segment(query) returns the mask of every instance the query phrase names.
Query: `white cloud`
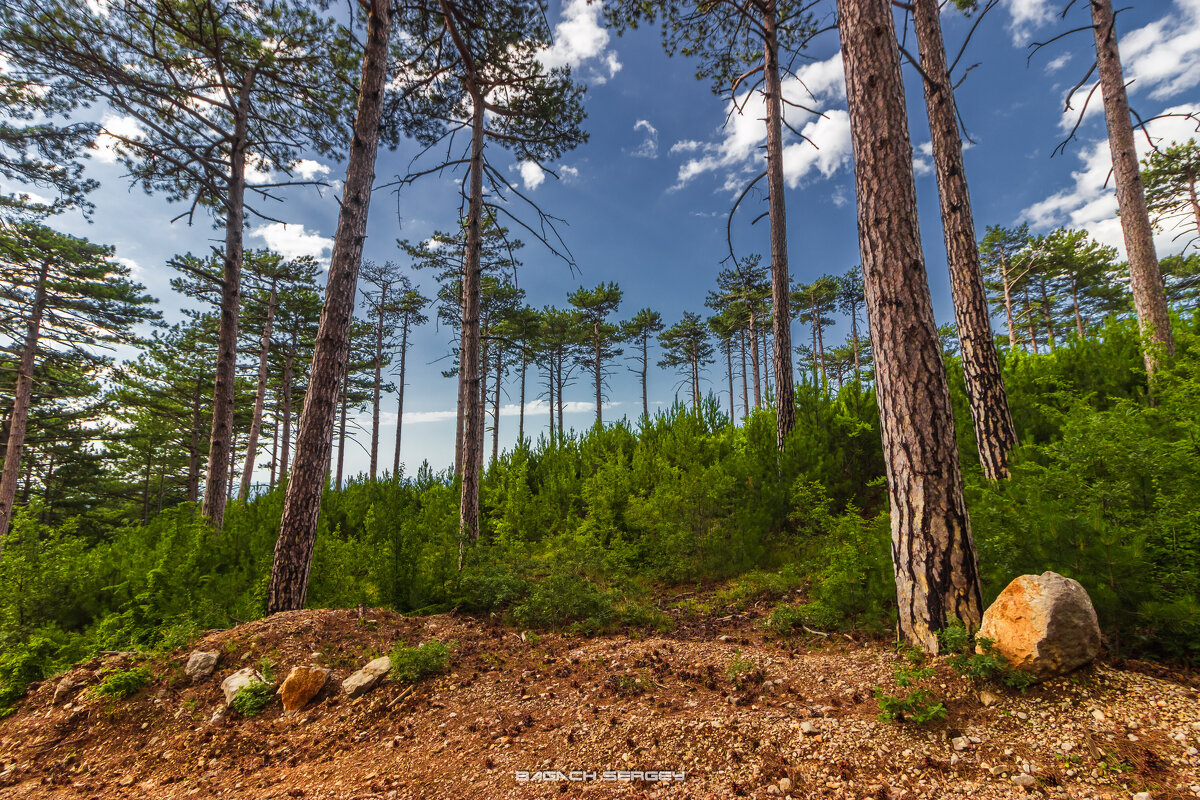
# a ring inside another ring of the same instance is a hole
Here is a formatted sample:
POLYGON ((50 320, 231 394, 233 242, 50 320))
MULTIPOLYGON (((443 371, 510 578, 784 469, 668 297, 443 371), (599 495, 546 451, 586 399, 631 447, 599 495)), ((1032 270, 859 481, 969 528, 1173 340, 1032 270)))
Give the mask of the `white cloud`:
POLYGON ((1053 73, 1059 71, 1071 61, 1072 53, 1065 52, 1060 55, 1049 62, 1045 67, 1045 73, 1053 73))
POLYGON ((321 176, 328 175, 331 171, 330 167, 314 160, 307 159, 303 159, 292 165, 292 170, 295 175, 305 180, 313 180, 321 176))
POLYGON ((530 161, 522 161, 519 165, 519 171, 525 190, 531 190, 535 189, 545 181, 545 171, 537 164, 530 161))
POLYGON ((135 280, 142 281, 146 275, 145 271, 135 260, 124 257, 118 257, 114 260, 130 269, 130 276, 135 280))
POLYGON ((1052 3, 1048 0, 1003 0, 1004 6, 1009 10, 1011 17, 1009 28, 1014 46, 1025 46, 1034 30, 1050 21, 1054 15, 1052 3))
POLYGON ((333 240, 318 233, 308 233, 303 224, 288 224, 276 222, 267 224, 252 230, 250 236, 264 241, 267 247, 289 259, 305 256, 324 259, 326 252, 332 250, 333 240))
MULTIPOLYGON (((740 95, 737 102, 739 109, 727 106, 728 120, 721 131, 722 139, 716 142, 680 141, 672 145, 671 152, 693 155, 678 170, 675 190, 708 171, 725 173, 724 188, 731 191, 739 190, 747 178, 761 169, 762 144, 765 139, 765 108, 761 95, 740 95)), ((794 188, 814 169, 827 179, 850 160, 851 147, 848 113, 840 109, 824 110, 824 116, 813 117, 811 113, 784 106, 790 124, 801 131, 812 143, 798 139, 785 132, 784 169, 788 185, 794 188), (807 118, 808 122, 801 127, 800 121, 807 118)), ((844 102, 845 86, 841 55, 836 53, 826 60, 807 64, 797 71, 797 77, 785 79, 781 88, 788 101, 820 112, 830 105, 844 102)))
POLYGON ((644 119, 636 121, 633 127, 633 131, 645 131, 645 136, 642 142, 635 148, 628 153, 633 156, 653 159, 658 157, 658 131, 649 121, 644 119))
POLYGON ((834 109, 804 126, 801 132, 812 142, 800 141, 787 145, 783 151, 785 181, 789 188, 796 188, 807 175, 815 169, 827 180, 840 168, 850 163, 852 156, 852 144, 848 111, 834 109))
POLYGON ((96 160, 105 163, 115 163, 119 157, 118 149, 121 139, 137 139, 143 136, 144 132, 137 120, 130 116, 120 116, 113 114, 106 114, 101 120, 101 131, 91 146, 96 160))
POLYGON ((558 167, 559 176, 565 181, 572 181, 579 178, 580 172, 578 168, 568 165, 563 164, 558 167))
MULTIPOLYGON (((1081 148, 1077 155, 1082 167, 1071 175, 1074 185, 1031 205, 1022 211, 1020 221, 1028 221, 1035 231, 1042 232, 1061 226, 1087 230, 1098 242, 1115 247, 1123 254, 1124 244, 1117 208, 1114 185, 1110 175, 1112 163, 1108 140, 1104 137, 1081 148)), ((1181 117, 1170 117, 1149 122, 1150 137, 1160 146, 1175 141, 1182 142, 1196 136, 1195 123, 1181 117)), ((1173 232, 1156 232, 1156 245, 1161 255, 1177 251, 1183 242, 1172 243, 1173 232)), ((1144 157, 1150 148, 1146 136, 1139 132, 1135 138, 1139 158, 1144 157)), ((1184 113, 1197 110, 1193 107, 1179 106, 1167 109, 1162 113, 1184 113)))
MULTIPOLYGON (((408 411, 403 414, 404 424, 436 423, 456 420, 457 410, 436 410, 434 411, 408 411)), ((550 408, 546 401, 540 399, 525 403, 524 412, 528 422, 530 417, 549 416, 550 408)), ((595 413, 595 402, 584 401, 569 401, 563 403, 563 414, 595 413)), ((518 417, 522 408, 519 404, 511 403, 502 405, 500 409, 500 417, 518 417)), ((383 418, 385 424, 395 424, 395 414, 387 415, 385 411, 383 418)), ((603 408, 607 409, 622 405, 622 402, 607 402, 602 404, 603 408)), ((488 413, 490 419, 490 407, 488 413)))
POLYGON ((1119 39, 1119 47, 1126 81, 1131 83, 1129 89, 1131 93, 1147 94, 1151 99, 1164 100, 1200 85, 1200 0, 1176 0, 1174 9, 1155 22, 1127 33, 1119 39))
POLYGON ((611 34, 602 22, 603 3, 586 0, 565 0, 561 17, 554 30, 553 44, 539 55, 539 59, 547 68, 568 67, 577 70, 587 65, 589 69, 583 76, 587 81, 599 85, 615 76, 622 66, 615 51, 607 49, 611 34))

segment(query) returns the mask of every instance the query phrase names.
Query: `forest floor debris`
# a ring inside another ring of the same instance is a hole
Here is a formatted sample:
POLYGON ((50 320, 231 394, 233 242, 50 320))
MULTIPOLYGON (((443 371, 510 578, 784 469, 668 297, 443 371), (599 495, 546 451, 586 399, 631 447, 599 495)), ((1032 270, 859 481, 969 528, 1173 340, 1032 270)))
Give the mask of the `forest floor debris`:
POLYGON ((1146 791, 1153 800, 1200 797, 1200 696, 1196 676, 1156 665, 1102 662, 1021 692, 969 682, 937 661, 931 687, 947 708, 947 718, 918 728, 880 721, 874 687, 893 689, 893 672, 905 660, 891 645, 841 635, 776 638, 753 609, 718 619, 678 618, 675 630, 614 635, 524 634, 491 621, 451 614, 415 618, 372 609, 296 611, 205 635, 192 648, 163 656, 108 655, 33 687, 14 714, 0 722, 0 798, 230 798, 279 799, 627 797, 666 798, 1129 798, 1146 791), (284 677, 295 666, 330 669, 330 681, 302 711, 286 715, 277 700, 252 719, 224 709, 221 679, 244 668, 284 677), (453 645, 450 671, 412 685, 393 679, 352 700, 341 691, 342 680, 402 642, 412 646, 434 639, 453 645), (92 689, 111 675, 148 665, 153 678, 126 698, 96 695, 92 689), (194 649, 221 654, 213 676, 193 684, 184 669, 194 649), (630 780, 652 770, 659 781, 630 780), (570 781, 594 771, 596 780, 570 781))

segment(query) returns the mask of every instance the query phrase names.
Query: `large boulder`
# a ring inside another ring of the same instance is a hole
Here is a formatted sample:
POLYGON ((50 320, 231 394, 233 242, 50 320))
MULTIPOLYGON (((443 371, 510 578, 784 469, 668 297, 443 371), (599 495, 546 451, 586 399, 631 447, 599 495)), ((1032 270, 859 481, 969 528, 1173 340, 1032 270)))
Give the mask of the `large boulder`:
POLYGON ((994 651, 1005 658, 1011 667, 1028 672, 1040 680, 1064 674, 1092 661, 1100 649, 1100 632, 1095 610, 1085 589, 1076 581, 1049 571, 1039 575, 1023 575, 1012 581, 985 612, 977 637, 994 640, 994 651))
POLYGON ((230 703, 240 690, 255 683, 265 683, 264 677, 252 667, 245 667, 230 675, 222 681, 221 688, 224 694, 226 705, 230 703))
POLYGON ((391 669, 390 657, 382 656, 367 664, 344 681, 342 685, 343 689, 349 697, 354 698, 374 688, 391 669))
POLYGON ((280 687, 279 692, 284 709, 288 712, 299 711, 314 697, 322 690, 326 682, 330 671, 324 668, 297 666, 292 669, 280 687))

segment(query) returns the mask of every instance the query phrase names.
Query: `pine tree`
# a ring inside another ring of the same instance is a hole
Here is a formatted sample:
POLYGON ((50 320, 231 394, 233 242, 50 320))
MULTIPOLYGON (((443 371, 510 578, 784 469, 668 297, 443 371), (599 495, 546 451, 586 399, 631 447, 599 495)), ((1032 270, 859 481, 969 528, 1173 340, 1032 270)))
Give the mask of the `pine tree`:
POLYGON ((393 473, 393 478, 399 478, 401 474, 401 441, 404 407, 404 396, 406 381, 407 354, 411 346, 410 335, 413 329, 428 322, 428 317, 422 312, 430 303, 429 299, 420 294, 407 276, 401 276, 399 288, 396 293, 395 312, 399 320, 400 339, 398 344, 399 368, 397 384, 397 417, 393 473))
POLYGON ((1197 193, 1197 182, 1200 177, 1200 148, 1194 138, 1184 144, 1174 143, 1165 148, 1156 148, 1143 159, 1141 177, 1145 188, 1146 206, 1161 231, 1169 224, 1174 229, 1181 229, 1173 241, 1187 236, 1184 249, 1193 246, 1200 247, 1200 200, 1197 193))
POLYGON ((659 342, 663 352, 663 358, 658 362, 659 366, 679 369, 689 376, 689 384, 692 396, 693 410, 699 411, 701 399, 700 386, 701 372, 706 365, 713 363, 714 350, 710 341, 710 330, 699 316, 691 312, 684 312, 680 321, 662 332, 659 336, 659 342))
POLYGON ((602 424, 603 385, 607 370, 606 362, 621 355, 623 351, 617 346, 622 340, 622 330, 620 326, 606 320, 619 309, 622 293, 616 283, 602 284, 590 290, 581 287, 568 296, 568 302, 579 311, 584 325, 588 328, 588 337, 592 345, 583 358, 584 365, 592 370, 594 377, 596 412, 596 423, 602 424))
POLYGON ((111 259, 113 249, 58 232, 35 222, 0 226, 0 280, 7 289, 0 296, 0 341, 5 349, 17 354, 18 372, 14 387, 3 467, 0 473, 0 552, 9 527, 19 479, 36 366, 48 349, 62 348, 100 360, 98 349, 135 340, 135 326, 159 317, 142 285, 129 279, 129 268, 111 259))
POLYGON ((649 362, 649 347, 651 339, 665 328, 660 314, 648 308, 640 309, 629 321, 622 323, 623 339, 635 345, 632 358, 640 367, 635 371, 640 377, 643 412, 643 420, 649 420, 647 386, 649 362))

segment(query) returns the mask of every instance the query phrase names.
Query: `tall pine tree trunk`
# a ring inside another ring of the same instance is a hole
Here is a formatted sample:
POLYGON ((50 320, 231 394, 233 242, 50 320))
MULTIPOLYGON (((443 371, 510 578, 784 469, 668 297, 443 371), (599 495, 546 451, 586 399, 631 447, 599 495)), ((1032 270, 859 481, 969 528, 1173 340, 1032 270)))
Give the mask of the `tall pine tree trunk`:
MULTIPOLYGON (((1152 229, 1147 209, 1120 57, 1111 0, 1091 0, 1099 77, 1103 100, 1121 223, 1129 266, 1131 287, 1140 328, 1143 336, 1170 357, 1174 356, 1174 344, 1163 282, 1154 246, 1152 229)), ((1157 370, 1159 355, 1150 346, 1144 352, 1145 367, 1152 377, 1157 370)))
POLYGON ((792 370, 789 303, 790 287, 784 191, 782 128, 782 91, 778 58, 777 7, 776 2, 768 2, 763 5, 764 57, 764 89, 766 106, 768 179, 768 202, 771 231, 771 253, 773 325, 773 370, 776 380, 777 445, 781 450, 787 436, 795 426, 794 385, 792 370))
POLYGON ((198 377, 192 400, 192 418, 188 449, 188 467, 186 491, 187 502, 197 502, 199 498, 200 431, 201 419, 202 381, 198 377))
POLYGON ((1000 259, 1001 279, 1003 290, 1010 349, 1015 349, 1018 345, 1017 332, 1014 323, 1012 288, 1009 278, 1009 271, 1010 267, 1007 255, 1002 253, 1000 259))
POLYGON ((381 288, 377 320, 377 325, 374 358, 374 378, 372 390, 372 426, 369 469, 371 481, 377 480, 378 468, 379 438, 380 420, 383 347, 385 310, 385 291, 381 288))
POLYGON ((461 355, 460 368, 464 385, 464 408, 462 475, 459 528, 460 537, 476 540, 479 533, 479 487, 483 434, 483 408, 480 390, 480 376, 481 234, 483 195, 484 104, 483 96, 472 84, 470 90, 473 105, 471 126, 472 136, 469 164, 469 193, 465 260, 463 281, 464 287, 463 326, 466 335, 461 355))
POLYGON ((283 376, 283 396, 282 419, 283 430, 280 473, 281 478, 287 475, 289 471, 291 451, 292 415, 292 404, 293 394, 292 387, 294 375, 295 337, 294 335, 285 360, 283 376))
POLYGON ((521 342, 520 392, 520 401, 518 413, 519 418, 518 437, 518 443, 524 442, 524 420, 526 397, 526 375, 528 363, 526 346, 526 342, 521 342))
POLYGON ((1038 342, 1034 319, 1033 312, 1029 296, 1028 285, 1023 286, 1023 302, 1026 321, 1033 353, 1038 355, 1038 342))
POLYGON ((648 372, 648 333, 642 336, 642 352, 641 390, 643 405, 643 419, 648 421, 649 417, 648 410, 648 394, 647 390, 648 372))
POLYGON ((855 166, 859 234, 865 293, 875 357, 880 415, 889 489, 890 513, 900 626, 906 640, 936 654, 937 632, 955 617, 971 628, 978 626, 982 612, 976 555, 964 500, 950 398, 920 241, 915 185, 898 48, 889 0, 838 0, 838 6, 855 166))
POLYGON ((746 333, 744 329, 739 331, 741 355, 741 372, 743 395, 744 419, 749 416, 750 412, 747 373, 746 343, 746 333))
POLYGON ((727 369, 730 407, 730 421, 732 425, 735 420, 736 413, 732 361, 732 348, 733 344, 732 337, 725 341, 725 351, 727 358, 727 369))
POLYGON ((253 82, 253 69, 241 88, 235 116, 234 134, 230 144, 230 175, 226 199, 225 242, 217 357, 214 374, 214 388, 209 456, 205 484, 203 512, 217 529, 222 526, 227 496, 226 489, 229 479, 229 459, 233 434, 237 356, 238 322, 240 311, 243 246, 245 176, 249 98, 253 82))
POLYGON ((498 342, 496 349, 496 371, 494 385, 492 447, 492 463, 496 461, 498 457, 500 402, 503 362, 503 350, 498 342))
POLYGON ((276 299, 276 277, 272 278, 261 343, 256 392, 252 420, 248 438, 246 459, 244 464, 239 497, 242 501, 247 501, 256 458, 263 414, 268 374, 268 358, 276 299))
POLYGON ((1049 296, 1046 279, 1043 274, 1040 279, 1040 290, 1042 301, 1042 310, 1047 332, 1049 350, 1053 353, 1056 347, 1055 332, 1051 311, 1052 307, 1049 296))
POLYGON ((278 457, 279 429, 279 422, 277 414, 274 414, 272 422, 272 454, 269 481, 269 488, 273 490, 277 481, 278 457))
POLYGON ((407 313, 403 321, 400 354, 400 365, 396 430, 393 475, 393 479, 397 479, 401 473, 401 442, 406 370, 407 340, 410 323, 407 313))
POLYGON ((335 486, 340 489, 343 485, 345 451, 347 438, 346 434, 348 413, 348 375, 341 384, 340 418, 338 436, 338 454, 336 468, 335 486))
POLYGON ((593 337, 594 335, 594 380, 595 386, 596 420, 597 424, 602 424, 602 395, 601 382, 602 378, 601 371, 601 344, 599 322, 594 323, 593 337))
POLYGON ((861 382, 860 345, 857 328, 856 311, 856 307, 852 307, 851 312, 851 327, 853 350, 854 365, 856 381, 861 382))
POLYGON ((755 323, 756 319, 755 314, 751 312, 749 318, 749 334, 753 373, 754 395, 754 405, 755 409, 762 408, 761 378, 760 375, 760 365, 758 347, 758 341, 755 323))
POLYGON ((332 427, 334 423, 339 385, 346 379, 350 344, 350 333, 378 145, 387 68, 391 8, 388 0, 370 0, 361 82, 348 167, 327 282, 326 297, 318 326, 308 393, 303 408, 295 464, 287 489, 268 592, 267 613, 303 608, 305 600, 322 494, 325 486, 332 427))
POLYGON ((47 300, 47 281, 49 272, 50 258, 45 258, 40 266, 33 302, 29 312, 26 335, 22 347, 15 387, 13 405, 10 415, 3 470, 0 474, 0 554, 2 554, 5 538, 10 527, 20 474, 21 459, 27 432, 28 416, 32 396, 33 372, 47 300))
POLYGON ((923 83, 939 192, 942 220, 965 384, 981 466, 985 477, 993 480, 1009 477, 1008 459, 1017 439, 1007 399, 992 329, 966 178, 954 95, 940 25, 940 9, 937 0, 915 0, 914 23, 925 75, 923 83))

